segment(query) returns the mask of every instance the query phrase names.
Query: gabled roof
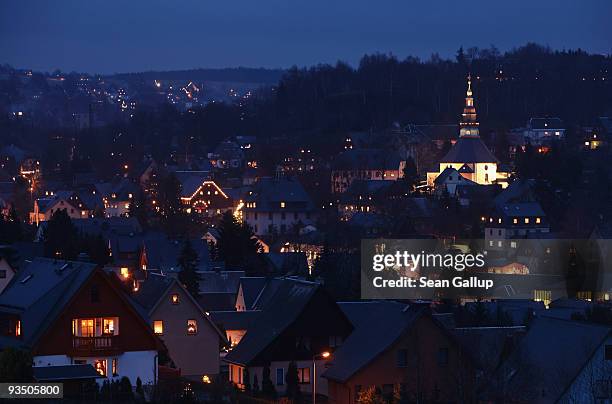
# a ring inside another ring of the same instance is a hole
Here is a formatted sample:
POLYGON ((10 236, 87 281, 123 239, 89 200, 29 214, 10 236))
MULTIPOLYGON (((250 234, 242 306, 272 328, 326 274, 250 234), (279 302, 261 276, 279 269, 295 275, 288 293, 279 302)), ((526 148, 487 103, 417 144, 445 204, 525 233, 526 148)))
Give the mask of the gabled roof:
POLYGON ((32 345, 36 340, 62 310, 74 295, 94 272, 96 265, 82 262, 69 262, 43 258, 35 258, 29 265, 17 272, 10 284, 0 295, 0 311, 13 311, 20 314, 22 325, 22 338, 26 344, 32 345))
POLYGON ((414 323, 424 312, 425 308, 417 306, 406 307, 402 304, 390 302, 359 302, 341 304, 342 308, 356 327, 346 340, 334 354, 328 368, 324 373, 323 377, 341 382, 345 382, 357 372, 369 364, 377 357, 391 347, 414 323))
POLYGON ((479 137, 460 137, 447 153, 441 160, 442 163, 499 163, 498 159, 494 156, 479 137))
POLYGON ((261 313, 257 318, 256 324, 248 330, 237 346, 227 354, 224 360, 230 363, 247 365, 258 358, 259 354, 265 349, 287 328, 296 320, 310 301, 320 288, 318 283, 304 281, 292 279, 282 279, 274 295, 263 308, 261 313))
POLYGON ((528 123, 528 127, 529 127, 533 130, 544 130, 565 129, 564 124, 560 118, 552 117, 554 118, 531 118, 528 123))
POLYGON ((257 207, 250 209, 256 211, 264 211, 264 212, 280 210, 280 202, 284 202, 288 205, 282 210, 288 211, 292 211, 296 209, 303 210, 314 210, 314 204, 306 191, 298 180, 290 178, 270 178, 266 177, 258 180, 244 198, 245 202, 255 202, 257 207))
POLYGON ((220 328, 224 330, 248 330, 255 322, 261 313, 261 311, 257 310, 238 311, 232 310, 228 310, 226 311, 211 311, 210 316, 213 322, 220 328))
POLYGON ((529 330, 519 345, 501 367, 499 376, 505 386, 505 392, 511 397, 525 401, 535 401, 545 397, 545 402, 557 402, 586 365, 591 359, 594 353, 611 335, 612 327, 583 322, 562 320, 545 317, 536 317, 531 324, 529 330), (537 371, 537 377, 533 376, 537 371))
POLYGON ((545 216, 545 214, 538 202, 520 202, 516 203, 508 203, 498 207, 500 213, 508 217, 540 216, 539 217, 545 216))
POLYGON ((169 291, 173 288, 177 288, 183 291, 183 293, 215 330, 220 336, 222 341, 226 341, 225 336, 217 327, 207 313, 205 313, 201 306, 176 278, 152 273, 149 275, 145 281, 141 283, 138 291, 132 294, 132 298, 146 311, 148 320, 163 300, 168 297, 169 291))
POLYGON ((200 279, 200 294, 215 293, 226 293, 235 295, 238 291, 238 287, 241 279, 245 276, 245 271, 199 271, 200 279))
POLYGON ((260 294, 265 286, 269 278, 263 277, 241 277, 239 283, 239 288, 242 288, 242 290, 245 306, 247 310, 250 310, 253 306, 257 298, 260 294))

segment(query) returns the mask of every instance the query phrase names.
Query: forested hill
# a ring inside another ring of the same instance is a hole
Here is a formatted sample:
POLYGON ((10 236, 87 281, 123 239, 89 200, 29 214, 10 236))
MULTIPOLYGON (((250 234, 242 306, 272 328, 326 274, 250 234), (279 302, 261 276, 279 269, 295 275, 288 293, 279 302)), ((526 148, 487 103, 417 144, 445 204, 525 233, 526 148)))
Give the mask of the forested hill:
POLYGON ((275 95, 269 122, 276 121, 277 127, 284 131, 363 129, 382 129, 397 121, 403 123, 457 122, 465 96, 467 73, 472 72, 478 114, 482 123, 490 127, 505 128, 523 125, 530 116, 559 116, 568 124, 590 124, 595 117, 612 114, 612 56, 589 54, 581 50, 557 51, 534 44, 528 45, 503 53, 494 48, 484 49, 460 49, 453 59, 442 59, 434 54, 427 62, 410 57, 402 60, 390 55, 377 54, 364 56, 357 68, 344 64, 315 66, 307 69, 290 69, 283 77, 275 95))

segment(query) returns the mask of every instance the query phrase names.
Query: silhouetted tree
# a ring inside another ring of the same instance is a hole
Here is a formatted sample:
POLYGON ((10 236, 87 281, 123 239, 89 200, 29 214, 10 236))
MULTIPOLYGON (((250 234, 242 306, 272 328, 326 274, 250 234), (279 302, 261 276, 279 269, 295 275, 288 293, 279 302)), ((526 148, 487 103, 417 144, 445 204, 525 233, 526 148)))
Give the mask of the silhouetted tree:
POLYGON ((33 377, 32 364, 32 356, 29 352, 9 347, 0 352, 0 382, 31 382, 33 377))
POLYGON ((178 266, 182 269, 179 273, 179 279, 191 295, 196 299, 199 294, 199 286, 200 276, 197 272, 198 258, 197 252, 196 252, 188 239, 186 239, 183 246, 178 262, 178 266))
POLYGON ((45 256, 71 260, 75 259, 79 252, 79 239, 77 231, 66 211, 61 209, 54 212, 49 221, 47 222, 43 237, 44 241, 44 248, 45 256))

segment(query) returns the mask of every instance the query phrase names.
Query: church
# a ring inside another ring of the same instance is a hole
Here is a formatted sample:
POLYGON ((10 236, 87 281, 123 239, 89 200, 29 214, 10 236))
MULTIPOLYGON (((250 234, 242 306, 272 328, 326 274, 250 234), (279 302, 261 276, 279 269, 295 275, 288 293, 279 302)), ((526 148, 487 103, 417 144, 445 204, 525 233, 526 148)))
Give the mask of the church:
POLYGON ((465 106, 462 115, 459 138, 439 163, 438 172, 427 172, 427 185, 433 188, 436 178, 448 168, 454 169, 464 178, 475 183, 482 185, 500 184, 504 189, 507 185, 509 172, 498 171, 500 163, 483 142, 479 135, 479 128, 471 84, 471 76, 468 76, 468 86, 465 101, 465 106))

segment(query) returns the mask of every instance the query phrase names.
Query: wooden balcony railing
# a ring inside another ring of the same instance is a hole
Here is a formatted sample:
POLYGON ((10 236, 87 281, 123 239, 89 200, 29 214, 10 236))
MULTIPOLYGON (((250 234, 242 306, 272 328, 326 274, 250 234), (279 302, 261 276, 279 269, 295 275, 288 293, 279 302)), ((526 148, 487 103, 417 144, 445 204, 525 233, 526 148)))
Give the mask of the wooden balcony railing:
POLYGON ((113 351, 118 349, 117 343, 116 336, 109 336, 87 337, 79 337, 73 336, 73 350, 84 353, 90 352, 113 351))

